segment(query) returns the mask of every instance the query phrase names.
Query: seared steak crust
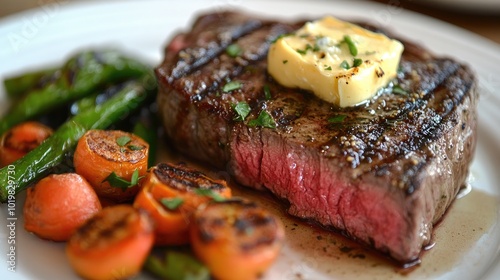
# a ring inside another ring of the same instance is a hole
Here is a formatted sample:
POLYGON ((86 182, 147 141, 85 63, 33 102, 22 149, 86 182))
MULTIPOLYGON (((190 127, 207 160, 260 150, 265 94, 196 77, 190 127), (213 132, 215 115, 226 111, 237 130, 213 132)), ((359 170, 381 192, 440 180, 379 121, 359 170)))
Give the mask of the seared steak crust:
POLYGON ((339 109, 302 90, 285 88, 274 81, 266 72, 266 57, 269 46, 276 37, 299 28, 304 22, 287 23, 258 19, 234 11, 202 15, 197 19, 190 32, 177 35, 167 47, 164 61, 156 70, 160 89, 158 100, 164 125, 169 136, 179 150, 195 158, 225 169, 241 184, 260 189, 267 189, 277 196, 289 202, 289 213, 339 231, 388 254, 396 260, 404 263, 416 260, 422 248, 429 243, 433 226, 443 215, 464 182, 474 153, 476 138, 476 103, 475 78, 468 67, 448 58, 437 57, 417 45, 406 41, 398 77, 369 102, 353 108, 339 109), (247 126, 248 120, 255 119, 263 109, 269 112, 276 122, 276 129, 247 126), (252 110, 245 122, 235 120, 236 115, 232 107, 241 100, 250 104, 252 110), (237 57, 229 56, 225 50, 231 44, 238 44, 244 51, 237 57), (223 86, 230 81, 241 81, 242 87, 225 93, 223 86), (272 97, 266 100, 263 87, 268 87, 272 97))

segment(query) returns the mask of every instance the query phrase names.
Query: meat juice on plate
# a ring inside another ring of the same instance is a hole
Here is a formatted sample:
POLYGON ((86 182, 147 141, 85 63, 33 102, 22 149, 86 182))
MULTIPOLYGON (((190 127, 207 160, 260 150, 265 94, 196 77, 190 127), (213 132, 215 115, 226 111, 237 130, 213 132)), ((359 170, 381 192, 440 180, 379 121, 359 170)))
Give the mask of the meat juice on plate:
POLYGON ((286 214, 286 209, 283 204, 270 194, 241 186, 232 180, 227 172, 207 169, 207 166, 183 157, 171 151, 162 150, 159 157, 165 160, 175 162, 185 162, 214 178, 225 179, 232 188, 234 196, 244 197, 257 202, 262 205, 272 213, 280 217, 285 226, 286 234, 285 245, 277 261, 264 278, 276 280, 283 279, 424 279, 432 279, 441 277, 465 260, 466 255, 482 237, 489 236, 497 220, 498 204, 498 199, 492 195, 480 190, 465 187, 443 218, 435 227, 431 244, 428 249, 423 252, 420 263, 405 269, 398 264, 384 256, 335 232, 329 231, 286 214))

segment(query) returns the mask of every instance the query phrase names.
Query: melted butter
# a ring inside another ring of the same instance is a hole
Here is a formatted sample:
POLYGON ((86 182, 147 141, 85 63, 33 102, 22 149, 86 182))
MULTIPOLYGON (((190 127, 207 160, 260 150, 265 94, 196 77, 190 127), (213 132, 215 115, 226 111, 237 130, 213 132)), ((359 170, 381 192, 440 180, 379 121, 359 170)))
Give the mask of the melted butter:
POLYGON ((387 85, 389 81, 395 77, 403 49, 403 45, 398 41, 391 39, 382 34, 372 32, 356 25, 328 16, 317 21, 306 23, 303 27, 293 34, 280 38, 270 46, 267 59, 269 73, 281 84, 288 87, 295 87, 312 91, 318 97, 337 106, 344 107, 356 105, 374 96, 381 87, 387 85))

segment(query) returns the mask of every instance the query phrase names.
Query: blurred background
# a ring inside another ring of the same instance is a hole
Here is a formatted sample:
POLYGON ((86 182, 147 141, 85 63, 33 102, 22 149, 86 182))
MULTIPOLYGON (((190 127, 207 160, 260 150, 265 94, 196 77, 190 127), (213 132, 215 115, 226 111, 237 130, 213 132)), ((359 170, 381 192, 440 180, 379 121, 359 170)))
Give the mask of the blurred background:
POLYGON ((500 44, 500 0, 383 0, 375 0, 373 1, 388 5, 404 7, 402 8, 413 11, 433 17, 463 28, 483 36, 500 44))
MULTIPOLYGON (((402 8, 410 10, 436 18, 471 31, 498 43, 500 43, 500 0, 370 0, 376 2, 397 8, 402 8)), ((28 9, 36 8, 48 3, 56 2, 79 1, 86 1, 84 0, 0 0, 0 17, 2 17, 28 9)))

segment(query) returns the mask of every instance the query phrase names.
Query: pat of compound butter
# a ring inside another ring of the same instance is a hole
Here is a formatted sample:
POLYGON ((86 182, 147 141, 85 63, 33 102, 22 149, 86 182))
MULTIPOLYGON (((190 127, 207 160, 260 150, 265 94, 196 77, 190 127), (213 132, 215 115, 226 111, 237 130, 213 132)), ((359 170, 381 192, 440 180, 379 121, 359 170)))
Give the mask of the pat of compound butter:
POLYGON ((401 43, 382 34, 375 33, 355 25, 329 16, 317 21, 307 23, 300 29, 294 33, 283 36, 271 45, 268 55, 268 71, 276 81, 285 86, 294 88, 296 87, 311 91, 320 98, 341 107, 354 106, 374 96, 380 88, 388 84, 396 75, 403 48, 401 43))

